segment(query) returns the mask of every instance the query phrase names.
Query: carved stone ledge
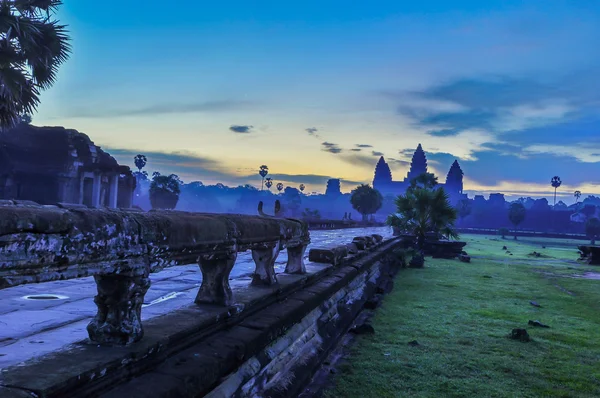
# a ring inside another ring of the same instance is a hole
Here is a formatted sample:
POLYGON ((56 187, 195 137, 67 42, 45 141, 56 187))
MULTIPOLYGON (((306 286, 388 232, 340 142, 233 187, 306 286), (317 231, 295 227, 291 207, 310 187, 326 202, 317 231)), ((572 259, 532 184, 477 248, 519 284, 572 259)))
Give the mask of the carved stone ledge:
POLYGON ((151 283, 147 275, 137 276, 114 274, 103 274, 94 276, 97 285, 98 293, 93 300, 99 309, 95 317, 88 325, 87 329, 90 340, 96 343, 110 345, 127 345, 140 340, 143 336, 143 329, 141 319, 141 308, 146 293, 151 283))
POLYGON ((286 273, 293 274, 305 274, 306 270, 304 262, 304 255, 308 245, 308 243, 304 243, 299 245, 290 247, 288 245, 287 250, 288 258, 285 270, 286 273))
POLYGON ((229 283, 229 276, 237 258, 237 249, 233 248, 231 251, 223 253, 205 255, 201 255, 198 259, 198 263, 202 273, 202 283, 196 298, 195 302, 199 304, 213 304, 226 306, 233 304, 233 298, 231 289, 229 283))
POLYGON ((252 248, 252 257, 256 266, 251 285, 273 285, 278 283, 274 269, 274 265, 280 251, 280 242, 273 242, 271 243, 265 243, 254 245, 252 248))

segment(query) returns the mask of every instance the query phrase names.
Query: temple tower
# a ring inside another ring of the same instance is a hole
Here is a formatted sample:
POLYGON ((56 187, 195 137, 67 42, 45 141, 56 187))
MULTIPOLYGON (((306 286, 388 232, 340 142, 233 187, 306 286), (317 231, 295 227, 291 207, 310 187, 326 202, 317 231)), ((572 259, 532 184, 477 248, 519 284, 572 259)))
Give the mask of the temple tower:
POLYGON ((373 187, 380 186, 385 186, 391 184, 392 180, 392 176, 391 171, 383 156, 381 156, 376 166, 375 171, 373 183, 373 187))
POLYGON ((410 171, 408 172, 407 179, 410 180, 422 174, 427 172, 427 162, 425 153, 422 148, 421 144, 419 143, 417 148, 413 155, 411 163, 410 171))
POLYGON ((462 194, 463 188, 463 178, 464 174, 457 160, 455 160, 450 169, 448 173, 446 178, 446 182, 445 186, 448 192, 452 192, 462 194))

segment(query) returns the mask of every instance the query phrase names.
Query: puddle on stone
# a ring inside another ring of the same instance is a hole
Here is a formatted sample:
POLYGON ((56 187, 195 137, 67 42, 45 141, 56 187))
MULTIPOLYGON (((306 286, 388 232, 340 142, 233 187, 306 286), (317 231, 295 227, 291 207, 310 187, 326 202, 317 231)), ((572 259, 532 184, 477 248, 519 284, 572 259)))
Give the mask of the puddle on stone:
POLYGON ((22 299, 29 300, 63 300, 68 298, 68 296, 61 295, 45 294, 38 294, 34 295, 27 295, 22 297, 22 299))

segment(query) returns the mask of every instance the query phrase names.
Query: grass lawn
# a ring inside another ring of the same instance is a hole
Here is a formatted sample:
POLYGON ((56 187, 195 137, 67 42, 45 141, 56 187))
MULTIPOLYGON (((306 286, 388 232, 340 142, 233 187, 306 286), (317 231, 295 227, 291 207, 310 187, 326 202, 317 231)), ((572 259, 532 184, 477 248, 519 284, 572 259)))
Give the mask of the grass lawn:
POLYGON ((576 245, 587 242, 552 239, 523 238, 517 241, 491 236, 465 235, 461 237, 468 242, 466 250, 472 257, 471 263, 462 263, 457 260, 426 259, 426 269, 403 269, 396 278, 394 290, 387 296, 373 318, 374 335, 360 335, 351 347, 349 356, 339 367, 332 387, 323 394, 328 397, 600 397, 600 280, 571 278, 586 272, 600 272, 600 268, 577 263, 576 245), (506 337, 513 328, 526 328, 534 341, 527 343, 511 340, 506 337), (537 320, 551 327, 547 329, 529 326, 528 320, 537 320), (542 257, 528 256, 533 250, 542 253, 542 257), (507 245, 513 256, 504 252, 502 245, 507 245), (531 305, 530 301, 536 301, 542 308, 531 305), (415 339, 419 346, 408 345, 415 339))

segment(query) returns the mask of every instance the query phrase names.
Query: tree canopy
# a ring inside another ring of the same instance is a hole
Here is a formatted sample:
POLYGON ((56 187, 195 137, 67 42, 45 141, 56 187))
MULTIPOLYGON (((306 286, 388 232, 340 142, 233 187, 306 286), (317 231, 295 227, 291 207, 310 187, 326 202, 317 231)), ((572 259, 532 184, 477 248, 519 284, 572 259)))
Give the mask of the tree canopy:
POLYGON ((383 202, 383 198, 379 191, 376 190, 367 184, 362 184, 352 191, 350 200, 352 207, 360 213, 363 217, 363 221, 366 221, 368 215, 375 214, 381 207, 383 202))
POLYGON ((32 115, 39 105, 41 91, 49 88, 54 84, 59 66, 67 60, 71 50, 68 33, 65 26, 50 18, 63 2, 59 0, 2 0, 0 4, 0 52, 2 59, 2 65, 0 69, 0 83, 2 87, 0 94, 0 130, 4 131, 12 128, 21 122, 23 114, 32 115))

